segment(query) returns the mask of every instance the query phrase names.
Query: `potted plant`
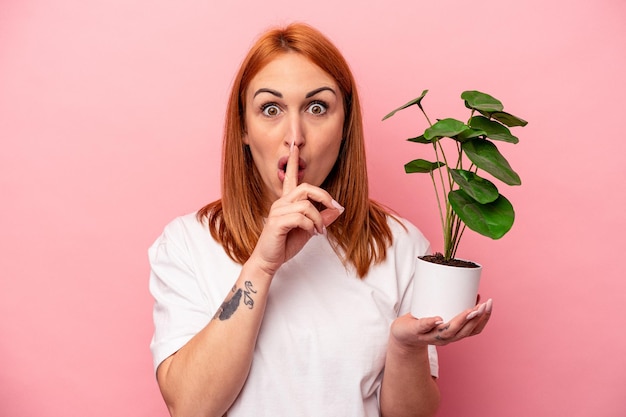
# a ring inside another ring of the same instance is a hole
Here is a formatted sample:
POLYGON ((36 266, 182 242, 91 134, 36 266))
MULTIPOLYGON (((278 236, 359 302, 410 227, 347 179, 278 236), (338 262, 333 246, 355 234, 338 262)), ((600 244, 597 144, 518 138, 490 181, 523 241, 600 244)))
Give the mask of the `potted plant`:
POLYGON ((499 141, 514 144, 518 143, 518 138, 512 134, 509 128, 527 125, 526 121, 505 111, 502 102, 487 94, 477 91, 465 91, 460 95, 470 113, 467 123, 448 117, 432 123, 421 103, 429 90, 424 90, 420 96, 387 114, 382 120, 390 119, 396 112, 415 105, 420 109, 429 125, 419 136, 408 139, 408 141, 429 146, 433 152, 435 160, 415 159, 405 164, 405 173, 426 173, 430 175, 436 197, 443 236, 443 252, 421 257, 417 260, 415 286, 412 314, 417 317, 440 316, 446 321, 475 304, 482 267, 475 262, 456 259, 457 250, 466 227, 480 234, 498 240, 511 229, 515 216, 513 206, 499 191, 495 184, 483 176, 483 172, 507 185, 521 185, 520 178, 497 148, 493 141, 499 141), (468 278, 460 277, 468 273, 468 278))

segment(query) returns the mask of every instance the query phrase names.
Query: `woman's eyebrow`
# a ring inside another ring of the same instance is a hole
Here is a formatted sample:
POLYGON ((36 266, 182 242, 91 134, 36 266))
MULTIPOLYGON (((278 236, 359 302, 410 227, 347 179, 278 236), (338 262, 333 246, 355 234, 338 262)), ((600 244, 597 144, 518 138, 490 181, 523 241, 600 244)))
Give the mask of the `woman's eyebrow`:
POLYGON ((283 95, 279 92, 275 90, 267 88, 259 88, 254 94, 253 98, 257 96, 258 94, 263 93, 268 93, 280 98, 283 98, 283 95))
POLYGON ((323 91, 329 91, 336 95, 336 93, 332 88, 328 87, 321 87, 319 88, 314 90, 306 94, 305 98, 309 98, 323 91))
MULTIPOLYGON (((280 98, 283 98, 283 94, 278 91, 268 88, 260 88, 254 93, 253 98, 262 93, 268 93, 280 98)), ((324 86, 311 91, 306 94, 305 98, 309 98, 314 96, 318 94, 323 91, 329 91, 336 95, 336 92, 330 87, 324 86)))

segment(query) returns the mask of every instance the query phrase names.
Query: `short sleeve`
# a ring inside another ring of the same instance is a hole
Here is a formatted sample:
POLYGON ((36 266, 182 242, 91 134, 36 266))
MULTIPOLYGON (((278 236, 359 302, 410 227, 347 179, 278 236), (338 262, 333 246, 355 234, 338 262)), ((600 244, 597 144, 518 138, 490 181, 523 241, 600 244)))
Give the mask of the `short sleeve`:
MULTIPOLYGON (((396 249, 401 260, 397 262, 398 264, 409 259, 410 267, 406 269, 410 269, 409 279, 406 286, 402 292, 402 297, 399 310, 399 316, 409 313, 411 308, 411 304, 416 261, 417 257, 430 253, 430 243, 417 227, 410 222, 403 219, 403 223, 405 230, 405 234, 398 232, 395 233, 396 245, 400 247, 396 249)), ((438 355, 436 346, 428 345, 428 353, 431 375, 437 378, 439 377, 438 355)))
POLYGON ((153 357, 155 371, 163 360, 173 354, 183 346, 209 322, 211 318, 207 310, 207 299, 201 290, 186 246, 183 229, 177 219, 165 228, 164 232, 149 249, 148 253, 151 268, 149 286, 151 294, 154 298, 153 317, 155 329, 150 347, 153 357))
POLYGON ((408 262, 409 265, 405 268, 408 280, 403 280, 404 286, 401 299, 399 311, 399 317, 411 311, 411 306, 414 278, 416 267, 416 261, 418 257, 430 253, 430 243, 418 228, 404 219, 403 223, 406 230, 404 234, 395 233, 395 239, 400 241, 400 235, 405 239, 397 243, 402 246, 402 250, 398 252, 397 256, 401 258, 400 262, 408 262))
POLYGON ((428 345, 428 354, 431 374, 433 377, 438 378, 439 376, 439 372, 438 355, 437 351, 436 346, 432 345, 428 345))

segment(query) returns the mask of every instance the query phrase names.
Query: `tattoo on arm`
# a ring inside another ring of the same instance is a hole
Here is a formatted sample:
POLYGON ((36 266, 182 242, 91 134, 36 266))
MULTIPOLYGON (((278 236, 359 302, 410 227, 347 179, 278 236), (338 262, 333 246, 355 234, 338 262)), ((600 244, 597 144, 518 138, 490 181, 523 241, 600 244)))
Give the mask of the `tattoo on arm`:
POLYGON ((252 283, 250 281, 246 281, 245 284, 246 289, 244 292, 244 304, 249 306, 250 309, 252 309, 254 305, 254 301, 251 296, 250 294, 252 293, 256 294, 258 292, 257 291, 253 289, 252 283))
POLYGON ((253 284, 249 281, 245 281, 245 290, 238 289, 234 286, 232 289, 233 295, 228 301, 224 301, 216 313, 213 319, 218 319, 222 321, 229 319, 235 312, 239 306, 243 294, 245 306, 246 304, 251 310, 255 304, 251 294, 255 294, 258 292, 253 289, 253 284))
POLYGON ((216 313, 214 319, 218 318, 223 321, 229 319, 234 313, 237 309, 239 305, 242 294, 242 290, 240 289, 236 290, 234 285, 232 289, 233 294, 231 298, 223 302, 222 304, 216 313))

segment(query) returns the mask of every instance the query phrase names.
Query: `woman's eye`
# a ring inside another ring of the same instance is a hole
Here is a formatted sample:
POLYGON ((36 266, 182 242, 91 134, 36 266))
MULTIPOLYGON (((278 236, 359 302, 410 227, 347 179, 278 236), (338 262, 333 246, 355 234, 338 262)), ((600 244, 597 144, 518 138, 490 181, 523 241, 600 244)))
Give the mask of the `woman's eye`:
POLYGON ((315 115, 320 115, 324 114, 327 110, 327 106, 324 103, 320 102, 314 102, 308 107, 307 111, 312 114, 315 115))
POLYGON ((264 105, 262 108, 262 113, 266 116, 270 117, 274 117, 280 114, 281 110, 280 109, 277 105, 273 104, 267 104, 269 105, 264 105))

